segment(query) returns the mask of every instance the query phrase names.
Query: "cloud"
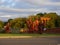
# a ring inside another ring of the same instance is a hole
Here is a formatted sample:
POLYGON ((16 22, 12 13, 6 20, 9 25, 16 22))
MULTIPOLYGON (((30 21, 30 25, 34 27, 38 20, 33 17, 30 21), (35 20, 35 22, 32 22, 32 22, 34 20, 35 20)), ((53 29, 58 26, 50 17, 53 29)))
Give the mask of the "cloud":
POLYGON ((41 10, 43 8, 37 9, 32 9, 34 8, 28 9, 21 9, 9 8, 0 8, 0 10, 10 11, 11 13, 11 11, 14 12, 37 12, 41 10))
POLYGON ((0 4, 5 2, 7 0, 0 0, 0 4))
POLYGON ((10 15, 4 15, 0 16, 0 17, 4 17, 9 18, 12 16, 10 15))
POLYGON ((1 11, 0 11, 2 14, 2 11, 5 15, 6 12, 6 14, 15 15, 16 14, 17 15, 21 15, 22 17, 27 15, 23 15, 23 16, 20 14, 26 14, 30 15, 42 12, 44 13, 45 12, 49 13, 47 12, 58 12, 56 13, 60 14, 60 8, 49 8, 51 9, 47 8, 42 8, 34 9, 36 8, 32 9, 34 8, 26 9, 22 9, 10 8, 0 8, 0 10, 3 10, 1 11))
POLYGON ((60 14, 60 10, 59 9, 55 10, 50 9, 50 11, 48 8, 44 8, 34 9, 33 8, 27 9, 21 9, 9 8, 0 8, 0 10, 4 10, 1 12, 0 13, 0 17, 4 17, 8 18, 6 17, 13 18, 22 17, 26 17, 30 15, 36 14, 42 12, 42 13, 47 12, 47 13, 51 12, 55 12, 59 14, 60 14))
POLYGON ((0 8, 0 10, 4 10, 1 12, 3 12, 7 13, 5 12, 9 13, 7 12, 12 13, 12 12, 15 13, 28 13, 39 12, 52 12, 59 11, 60 9, 60 8, 58 8, 54 9, 56 8, 52 9, 54 8, 48 9, 50 8, 45 8, 33 9, 34 8, 26 9, 22 9, 10 8, 0 8))
POLYGON ((7 7, 7 8, 11 7, 15 7, 16 3, 20 2, 20 0, 0 0, 0 7, 7 7))
POLYGON ((30 15, 28 14, 9 14, 11 13, 7 14, 9 13, 0 12, 0 18, 14 18, 12 19, 19 17, 26 17, 30 15))
POLYGON ((44 12, 50 13, 48 12, 55 12, 59 14, 60 14, 60 1, 55 0, 51 1, 53 0, 0 0, 0 18, 3 20, 7 19, 6 20, 10 18, 14 19, 12 18, 22 17, 26 17, 30 15, 36 14, 41 12, 45 13, 44 12))
POLYGON ((22 0, 0 0, 0 3, 4 3, 7 2, 9 3, 14 2, 18 2, 22 0))
POLYGON ((49 0, 23 0, 25 1, 31 3, 29 4, 40 5, 44 5, 42 6, 47 5, 51 5, 56 6, 60 6, 60 2, 53 2, 49 0))
POLYGON ((33 4, 33 5, 38 5, 38 6, 46 6, 46 5, 52 5, 52 6, 60 6, 60 1, 57 0, 1 0, 0 3, 8 3, 8 4, 11 3, 12 5, 16 5, 14 3, 21 3, 21 2, 25 2, 31 4, 32 5, 33 4), (13 2, 15 2, 13 3, 13 2))
POLYGON ((43 8, 35 9, 32 8, 28 9, 21 9, 9 8, 0 8, 0 10, 3 10, 13 12, 39 12, 39 11, 43 12, 47 10, 47 8, 43 8))
POLYGON ((28 14, 10 14, 2 12, 0 12, 0 20, 4 21, 8 21, 8 19, 12 19, 20 17, 26 17, 30 15, 28 14))

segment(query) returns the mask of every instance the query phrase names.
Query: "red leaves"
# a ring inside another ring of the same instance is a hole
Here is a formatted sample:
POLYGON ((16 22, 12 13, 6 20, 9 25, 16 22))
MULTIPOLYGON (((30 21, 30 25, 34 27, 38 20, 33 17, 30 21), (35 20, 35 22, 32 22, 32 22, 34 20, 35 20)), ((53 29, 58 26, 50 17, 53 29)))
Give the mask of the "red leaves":
POLYGON ((31 20, 27 20, 27 26, 30 32, 31 31, 38 31, 38 28, 39 22, 40 21, 36 20, 34 22, 30 19, 31 20))

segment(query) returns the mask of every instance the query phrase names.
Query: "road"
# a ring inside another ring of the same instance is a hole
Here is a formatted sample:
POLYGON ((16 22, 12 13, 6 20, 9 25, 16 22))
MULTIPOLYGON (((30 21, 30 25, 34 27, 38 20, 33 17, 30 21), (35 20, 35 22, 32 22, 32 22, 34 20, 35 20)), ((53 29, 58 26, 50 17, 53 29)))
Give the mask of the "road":
POLYGON ((24 38, 26 39, 22 38, 16 38, 18 39, 14 38, 16 39, 10 38, 4 39, 0 39, 0 45, 60 45, 60 38, 58 37, 46 37, 44 38, 40 37, 36 38, 38 37, 34 38, 24 38))

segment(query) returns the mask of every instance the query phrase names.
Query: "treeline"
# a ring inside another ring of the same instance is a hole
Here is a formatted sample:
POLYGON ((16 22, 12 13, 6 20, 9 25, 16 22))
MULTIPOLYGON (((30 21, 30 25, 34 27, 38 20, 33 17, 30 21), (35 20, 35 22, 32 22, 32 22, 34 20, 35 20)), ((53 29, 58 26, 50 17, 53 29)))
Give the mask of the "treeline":
MULTIPOLYGON (((37 13, 39 14, 29 16, 29 17, 20 18, 10 19, 6 22, 2 22, 0 19, 0 30, 4 28, 3 27, 7 24, 8 21, 11 25, 9 26, 13 29, 17 30, 22 28, 26 28, 24 29, 28 28, 26 22, 27 20, 31 19, 32 23, 33 22, 38 18, 39 20, 41 16, 42 17, 49 17, 51 19, 47 22, 46 23, 45 29, 46 28, 51 28, 60 27, 60 15, 59 15, 55 13, 37 13)), ((40 21, 41 21, 42 20, 40 20, 40 21)))

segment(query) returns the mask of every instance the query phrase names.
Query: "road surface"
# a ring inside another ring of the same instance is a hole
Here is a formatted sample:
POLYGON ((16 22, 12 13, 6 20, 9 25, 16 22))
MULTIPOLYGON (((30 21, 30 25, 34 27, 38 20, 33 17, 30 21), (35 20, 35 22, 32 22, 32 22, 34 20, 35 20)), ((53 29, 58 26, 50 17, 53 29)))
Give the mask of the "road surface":
POLYGON ((60 45, 60 38, 58 37, 46 37, 44 38, 40 37, 36 38, 38 37, 34 38, 24 38, 26 39, 22 38, 16 38, 18 39, 14 38, 16 39, 11 38, 7 38, 3 39, 1 37, 0 41, 0 45, 60 45))

